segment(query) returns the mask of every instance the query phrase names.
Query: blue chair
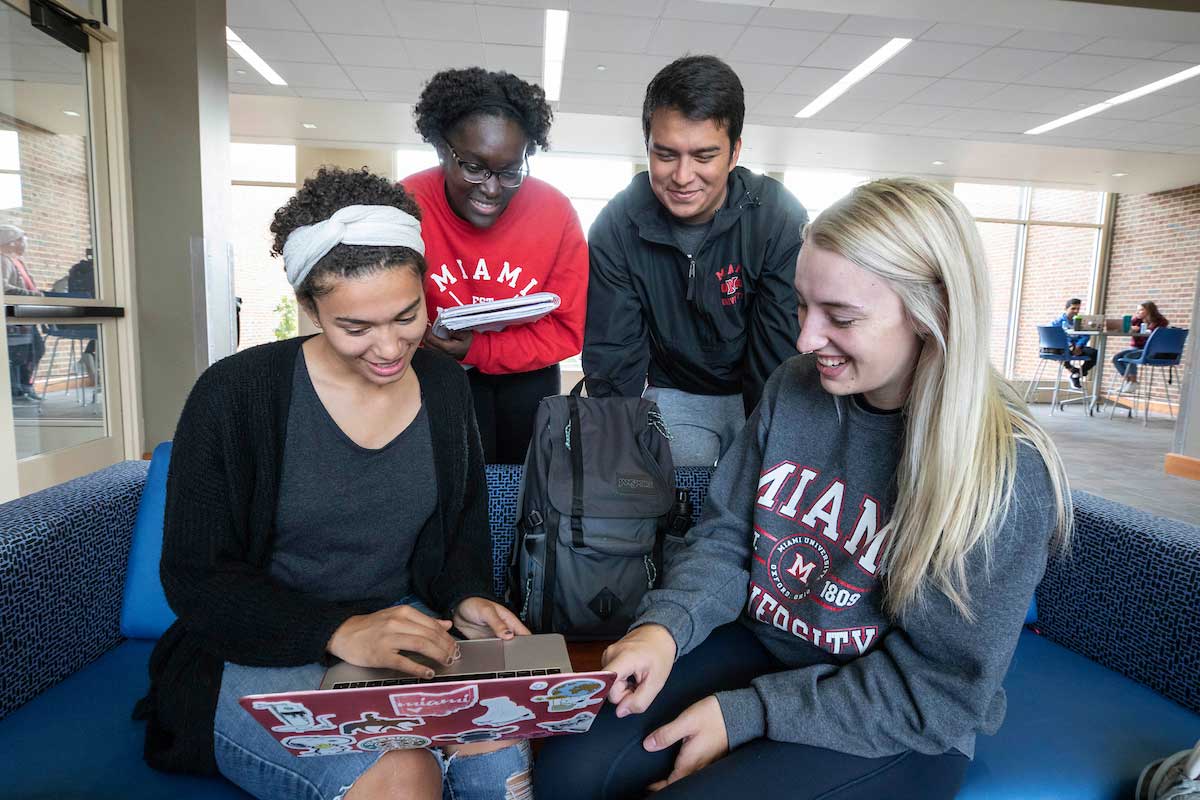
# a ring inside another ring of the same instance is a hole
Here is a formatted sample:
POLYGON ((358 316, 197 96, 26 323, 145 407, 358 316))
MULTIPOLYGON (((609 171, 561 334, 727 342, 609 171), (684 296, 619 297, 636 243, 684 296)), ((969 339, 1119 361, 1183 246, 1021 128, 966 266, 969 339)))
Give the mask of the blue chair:
MULTIPOLYGON (((1023 399, 1028 402, 1034 391, 1040 388, 1040 378, 1047 362, 1062 364, 1085 361, 1087 357, 1071 355, 1067 333, 1063 328, 1057 325, 1038 326, 1040 348, 1038 367, 1023 399)), ((1050 413, 1052 416, 1056 408, 1060 408, 1067 402, 1081 401, 1086 405, 1088 393, 1086 389, 1076 389, 1068 383, 1064 388, 1061 384, 1065 378, 1056 368, 1050 413), (1064 389, 1067 395, 1078 394, 1077 398, 1059 401, 1060 387, 1064 389)))
POLYGON ((1133 416, 1144 386, 1144 425, 1148 424, 1150 402, 1155 372, 1161 369, 1166 369, 1164 388, 1169 414, 1173 419, 1175 414, 1170 395, 1170 386, 1175 380, 1175 369, 1180 364, 1188 332, 1186 328, 1165 327, 1153 330, 1137 358, 1126 357, 1120 358, 1120 362, 1137 367, 1140 373, 1149 378, 1148 382, 1133 383, 1122 381, 1110 410, 1110 419, 1115 415, 1115 411, 1127 387, 1135 386, 1134 403, 1127 407, 1129 417, 1133 416))

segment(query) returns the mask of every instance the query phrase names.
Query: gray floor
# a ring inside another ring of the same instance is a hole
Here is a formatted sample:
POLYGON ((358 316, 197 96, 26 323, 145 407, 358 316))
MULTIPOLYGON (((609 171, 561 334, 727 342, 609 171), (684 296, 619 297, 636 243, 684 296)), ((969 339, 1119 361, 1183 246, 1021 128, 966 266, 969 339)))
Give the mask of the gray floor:
POLYGON ((1048 405, 1034 405, 1033 413, 1054 440, 1065 463, 1072 488, 1086 491, 1160 515, 1200 525, 1200 481, 1167 475, 1163 472, 1164 458, 1173 443, 1174 422, 1162 415, 1151 414, 1149 425, 1144 427, 1140 416, 1129 420, 1121 410, 1111 421, 1106 413, 1087 417, 1078 405, 1069 406, 1050 417, 1048 405))

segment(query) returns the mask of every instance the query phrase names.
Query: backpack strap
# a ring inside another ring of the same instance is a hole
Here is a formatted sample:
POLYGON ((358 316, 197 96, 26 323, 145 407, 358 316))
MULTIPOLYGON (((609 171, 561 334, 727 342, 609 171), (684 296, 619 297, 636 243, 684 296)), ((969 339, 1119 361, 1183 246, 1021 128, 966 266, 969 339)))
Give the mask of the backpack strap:
POLYGON ((570 430, 568 445, 571 454, 572 476, 571 527, 573 545, 577 547, 584 546, 582 519, 584 512, 583 498, 584 486, 584 474, 579 405, 579 396, 573 392, 568 398, 570 418, 570 430))

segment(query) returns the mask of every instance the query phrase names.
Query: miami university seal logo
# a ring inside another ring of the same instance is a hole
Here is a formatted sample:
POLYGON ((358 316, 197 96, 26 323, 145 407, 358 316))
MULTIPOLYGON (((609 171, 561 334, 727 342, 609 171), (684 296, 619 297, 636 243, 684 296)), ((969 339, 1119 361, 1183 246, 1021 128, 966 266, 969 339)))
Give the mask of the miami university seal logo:
POLYGON ((725 267, 716 271, 715 275, 718 282, 722 306, 732 306, 737 304, 743 295, 743 283, 740 274, 742 268, 741 264, 730 264, 725 267))

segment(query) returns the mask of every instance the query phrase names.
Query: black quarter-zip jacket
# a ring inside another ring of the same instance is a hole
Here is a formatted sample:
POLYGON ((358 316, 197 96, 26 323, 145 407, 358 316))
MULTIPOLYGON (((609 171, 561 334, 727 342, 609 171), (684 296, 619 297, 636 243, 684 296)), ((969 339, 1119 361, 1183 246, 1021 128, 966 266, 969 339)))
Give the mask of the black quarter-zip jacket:
POLYGON ((798 330, 793 278, 807 213, 797 199, 779 182, 739 167, 729 175, 727 196, 698 252, 686 254, 672 234, 669 214, 650 188, 648 173, 642 172, 604 208, 589 232, 590 271, 583 360, 590 396, 602 396, 616 392, 626 396, 639 396, 645 384, 705 395, 742 394, 747 415, 759 401, 765 381, 779 364, 794 354, 798 330))

